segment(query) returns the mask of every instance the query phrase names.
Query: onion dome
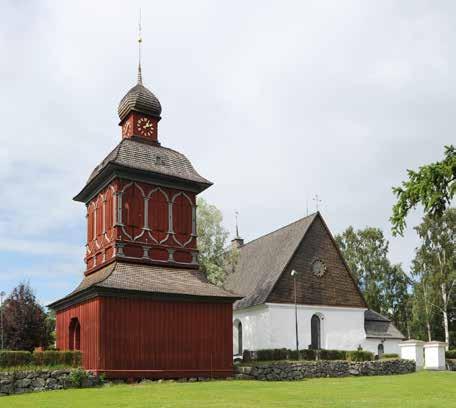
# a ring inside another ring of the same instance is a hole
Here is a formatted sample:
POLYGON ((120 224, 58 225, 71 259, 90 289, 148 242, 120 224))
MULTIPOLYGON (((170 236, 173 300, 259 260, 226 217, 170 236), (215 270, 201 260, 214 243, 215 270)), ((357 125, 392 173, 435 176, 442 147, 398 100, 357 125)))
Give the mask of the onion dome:
POLYGON ((121 121, 125 119, 131 111, 134 111, 155 117, 160 119, 161 109, 161 105, 157 97, 148 89, 143 85, 142 81, 141 66, 138 66, 138 83, 128 91, 119 104, 118 109, 118 114, 121 121))

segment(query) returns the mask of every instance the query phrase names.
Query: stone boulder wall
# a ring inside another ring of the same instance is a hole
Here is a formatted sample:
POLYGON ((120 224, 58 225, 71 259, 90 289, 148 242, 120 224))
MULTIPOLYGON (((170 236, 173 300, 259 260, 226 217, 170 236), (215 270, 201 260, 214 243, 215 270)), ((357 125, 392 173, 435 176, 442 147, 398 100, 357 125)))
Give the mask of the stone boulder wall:
POLYGON ((331 377, 360 376, 388 375, 412 373, 416 371, 416 366, 414 361, 401 359, 394 359, 390 360, 368 361, 363 362, 333 361, 315 361, 287 362, 255 363, 250 366, 237 366, 238 378, 274 381, 293 380, 298 380, 306 378, 331 377))
MULTIPOLYGON (((0 396, 3 396, 37 391, 54 390, 68 388, 74 388, 75 385, 71 379, 71 374, 75 369, 64 369, 52 370, 42 369, 44 370, 22 371, 0 372, 0 396)), ((88 371, 87 378, 83 379, 82 387, 92 387, 100 384, 100 379, 88 371)))

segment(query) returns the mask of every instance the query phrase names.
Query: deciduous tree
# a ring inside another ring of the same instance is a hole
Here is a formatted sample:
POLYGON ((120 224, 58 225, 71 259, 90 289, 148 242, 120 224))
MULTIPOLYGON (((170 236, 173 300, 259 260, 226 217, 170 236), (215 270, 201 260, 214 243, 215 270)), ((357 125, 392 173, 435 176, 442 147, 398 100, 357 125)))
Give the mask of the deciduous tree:
POLYGON ((422 223, 415 228, 421 240, 421 245, 417 248, 413 271, 415 276, 435 293, 439 293, 439 303, 432 303, 432 306, 438 309, 441 313, 446 342, 450 345, 450 306, 454 301, 456 294, 456 209, 449 208, 439 217, 425 216, 422 223))
POLYGON ((5 300, 3 307, 5 348, 19 350, 32 350, 39 346, 47 348, 52 341, 52 333, 53 329, 42 306, 38 303, 31 287, 26 283, 20 283, 5 300))
POLYGON ((199 258, 199 263, 202 270, 210 282, 219 285, 223 283, 225 276, 225 268, 227 264, 234 265, 237 259, 237 254, 235 250, 227 247, 228 231, 223 227, 222 223, 223 217, 221 211, 216 207, 207 203, 204 199, 198 197, 197 206, 197 225, 199 258))
POLYGON ((380 229, 370 227, 356 231, 350 226, 341 234, 335 237, 338 244, 370 308, 390 317, 400 329, 408 333, 408 324, 410 309, 408 289, 409 285, 409 280, 399 264, 394 265, 388 260, 389 244, 380 229))
POLYGON ((406 226, 406 218, 411 209, 414 209, 419 203, 424 207, 425 215, 431 218, 439 218, 451 204, 452 199, 456 196, 456 148, 452 145, 445 147, 444 159, 441 161, 422 166, 416 171, 408 170, 408 180, 402 182, 401 186, 393 187, 393 191, 397 198, 397 202, 393 207, 393 213, 390 219, 392 224, 392 230, 394 235, 398 234, 402 235, 406 226))

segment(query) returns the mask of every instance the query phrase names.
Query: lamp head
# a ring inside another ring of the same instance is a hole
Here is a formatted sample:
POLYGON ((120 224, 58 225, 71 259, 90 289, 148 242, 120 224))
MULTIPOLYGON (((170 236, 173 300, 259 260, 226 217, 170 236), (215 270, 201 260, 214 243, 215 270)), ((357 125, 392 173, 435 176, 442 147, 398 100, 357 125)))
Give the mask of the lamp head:
POLYGON ((299 273, 297 271, 293 269, 291 272, 291 276, 294 277, 299 273))

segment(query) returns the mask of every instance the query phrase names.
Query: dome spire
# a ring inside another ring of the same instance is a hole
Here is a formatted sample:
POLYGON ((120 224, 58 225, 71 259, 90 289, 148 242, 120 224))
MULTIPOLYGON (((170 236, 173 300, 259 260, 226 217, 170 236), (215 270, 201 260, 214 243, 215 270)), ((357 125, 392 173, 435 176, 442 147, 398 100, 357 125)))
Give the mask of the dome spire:
POLYGON ((138 34, 138 71, 137 82, 142 85, 142 80, 141 61, 141 46, 142 42, 141 23, 141 7, 139 10, 139 15, 138 34))

